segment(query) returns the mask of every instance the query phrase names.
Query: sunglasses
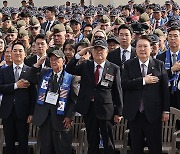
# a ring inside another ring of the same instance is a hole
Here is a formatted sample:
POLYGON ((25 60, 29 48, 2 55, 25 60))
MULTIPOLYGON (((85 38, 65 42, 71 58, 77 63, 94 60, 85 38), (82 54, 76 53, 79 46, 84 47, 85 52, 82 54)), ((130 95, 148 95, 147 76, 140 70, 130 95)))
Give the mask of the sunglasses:
POLYGON ((35 29, 33 30, 38 30, 39 27, 30 27, 31 30, 35 29))
POLYGON ((102 36, 94 36, 95 39, 106 39, 102 36))

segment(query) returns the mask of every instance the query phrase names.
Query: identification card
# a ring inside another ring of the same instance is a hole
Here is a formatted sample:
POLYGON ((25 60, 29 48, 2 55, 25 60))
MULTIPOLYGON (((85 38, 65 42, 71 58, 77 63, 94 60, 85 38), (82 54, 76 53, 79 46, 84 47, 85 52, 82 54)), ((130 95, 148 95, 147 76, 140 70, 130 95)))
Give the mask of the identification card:
POLYGON ((114 76, 110 74, 105 74, 105 79, 111 81, 115 80, 114 79, 114 76))
POLYGON ((108 81, 101 81, 101 85, 107 87, 108 87, 109 83, 108 81))
POLYGON ((56 93, 48 91, 45 101, 47 103, 54 105, 56 105, 58 98, 59 95, 56 93))

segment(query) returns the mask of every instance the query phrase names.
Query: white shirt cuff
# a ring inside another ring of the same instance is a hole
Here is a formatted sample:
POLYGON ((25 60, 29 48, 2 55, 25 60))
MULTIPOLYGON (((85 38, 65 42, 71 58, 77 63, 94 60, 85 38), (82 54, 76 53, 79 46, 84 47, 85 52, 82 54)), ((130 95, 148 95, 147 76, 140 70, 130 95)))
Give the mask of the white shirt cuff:
POLYGON ((81 58, 81 57, 78 52, 77 54, 76 52, 75 59, 77 59, 77 60, 81 58))
POLYGON ((18 89, 18 87, 16 83, 14 85, 14 90, 18 89))
POLYGON ((143 77, 143 85, 146 85, 145 80, 143 77))

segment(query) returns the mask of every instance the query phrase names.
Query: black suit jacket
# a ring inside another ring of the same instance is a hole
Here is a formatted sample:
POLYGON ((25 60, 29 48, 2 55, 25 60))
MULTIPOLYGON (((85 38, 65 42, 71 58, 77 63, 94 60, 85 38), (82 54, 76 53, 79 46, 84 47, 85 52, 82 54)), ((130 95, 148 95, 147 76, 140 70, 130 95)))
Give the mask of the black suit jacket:
MULTIPOLYGON (((43 29, 45 32, 46 27, 48 23, 48 21, 47 21, 43 23, 42 22, 41 29, 43 29)), ((55 25, 59 23, 59 22, 55 20, 50 28, 50 29, 55 25)))
MULTIPOLYGON (((14 76, 13 65, 11 65, 5 68, 1 69, 0 70, 0 93, 3 94, 3 97, 0 109, 0 117, 4 119, 8 118, 11 113, 13 106, 15 107, 16 114, 19 119, 27 119, 28 116, 33 114, 35 101, 36 97, 36 90, 35 86, 31 83, 29 87, 27 88, 22 89, 18 89, 14 90, 14 86, 15 80, 14 76)), ((24 65, 20 76, 20 79, 27 79, 27 81, 30 74, 30 67, 24 65)))
POLYGON ((108 61, 106 61, 103 72, 101 81, 100 82, 97 86, 95 85, 94 72, 94 61, 87 61, 79 65, 76 65, 78 61, 78 60, 74 58, 67 64, 66 71, 74 75, 76 75, 81 76, 80 89, 76 106, 76 111, 82 114, 82 115, 86 115, 88 112, 89 108, 92 98, 94 99, 94 105, 96 117, 103 120, 111 120, 114 114, 115 115, 122 115, 122 92, 121 85, 120 72, 119 67, 114 64, 113 64, 108 61), (112 75, 114 77, 112 81, 105 79, 108 74, 112 75), (102 85, 102 81, 108 82, 108 86, 106 86, 102 85))
MULTIPOLYGON (((41 126, 45 121, 50 111, 51 117, 51 121, 54 129, 58 131, 64 130, 64 124, 63 122, 65 117, 68 117, 72 119, 74 115, 74 109, 75 103, 73 99, 71 99, 71 89, 68 98, 68 100, 65 109, 65 115, 59 115, 55 112, 57 112, 57 105, 51 105, 47 103, 45 103, 42 105, 40 105, 36 103, 35 106, 33 118, 33 124, 39 127, 41 127, 41 126)), ((32 68, 31 75, 30 79, 33 83, 38 85, 38 89, 41 85, 40 86, 41 82, 44 75, 49 69, 50 68, 45 68, 40 71, 40 69, 33 67, 32 68), (38 73, 39 72, 41 73, 38 73)))
MULTIPOLYGON (((122 68, 121 57, 121 53, 120 48, 118 48, 108 54, 107 59, 111 62, 119 66, 120 67, 120 71, 122 72, 122 68)), ((136 57, 136 54, 135 49, 133 46, 131 49, 131 54, 130 58, 132 58, 136 57)))
MULTIPOLYGON (((37 55, 33 55, 33 56, 26 58, 25 58, 24 62, 27 66, 32 67, 33 67, 34 64, 37 63, 37 55)), ((45 66, 48 67, 50 67, 50 63, 49 58, 46 58, 45 62, 45 66)))
POLYGON ((124 101, 124 106, 123 113, 124 117, 130 121, 134 119, 136 115, 139 110, 141 100, 143 101, 144 107, 144 111, 149 122, 153 122, 161 119, 163 110, 164 111, 169 111, 170 105, 170 101, 168 87, 168 79, 166 70, 165 70, 163 62, 159 61, 160 60, 150 58, 147 75, 148 74, 152 73, 152 75, 159 77, 159 82, 154 84, 143 85, 143 78, 141 73, 141 69, 139 63, 139 59, 137 58, 133 58, 135 59, 128 60, 124 65, 124 70, 122 76, 122 84, 123 90, 125 90, 126 91, 124 101))

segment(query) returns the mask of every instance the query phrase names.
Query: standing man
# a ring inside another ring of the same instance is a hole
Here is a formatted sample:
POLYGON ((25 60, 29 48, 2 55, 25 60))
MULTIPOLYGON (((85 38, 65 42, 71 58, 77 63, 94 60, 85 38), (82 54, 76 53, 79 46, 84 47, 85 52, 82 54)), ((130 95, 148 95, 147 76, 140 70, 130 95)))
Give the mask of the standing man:
POLYGON ((108 52, 108 47, 106 39, 95 39, 93 43, 93 47, 83 49, 77 53, 73 59, 68 63, 66 68, 67 72, 72 73, 70 74, 81 76, 80 90, 76 106, 76 111, 84 116, 84 121, 86 126, 87 134, 87 138, 89 146, 88 149, 88 154, 99 154, 99 146, 100 134, 101 132, 104 148, 105 154, 115 154, 115 148, 114 144, 112 128, 114 123, 120 122, 122 113, 122 92, 121 85, 120 72, 119 67, 113 64, 106 60, 108 52), (78 60, 84 55, 92 48, 93 61, 87 61, 78 65, 77 64, 78 60))
MULTIPOLYGON (((180 89, 176 88, 178 87, 179 76, 180 66, 179 60, 180 62, 180 27, 178 26, 172 26, 168 31, 168 39, 169 49, 165 52, 157 56, 157 58, 165 63, 165 67, 167 71, 168 75, 168 79, 170 96, 170 102, 171 102, 170 106, 175 108, 180 109, 180 89)), ((177 125, 178 129, 180 129, 180 123, 178 120, 177 125)))
MULTIPOLYGON (((31 55, 33 56, 26 57, 25 62, 26 65, 30 67, 32 67, 41 57, 46 56, 46 51, 48 48, 47 39, 45 35, 43 34, 38 34, 35 39, 35 49, 37 53, 36 55, 31 55)), ((41 67, 43 68, 45 67, 49 67, 50 65, 49 58, 47 57, 45 61, 43 63, 41 67)))
POLYGON ((138 57, 127 61, 124 65, 124 70, 122 76, 122 87, 126 92, 124 98, 124 102, 123 115, 128 121, 130 132, 131 142, 132 146, 132 154, 144 154, 144 138, 146 138, 148 147, 151 154, 162 154, 162 143, 161 138, 162 132, 162 121, 167 122, 169 119, 170 103, 168 87, 168 79, 166 71, 163 62, 158 60, 150 58, 150 53, 152 52, 151 45, 151 39, 146 35, 142 35, 137 42, 136 51, 138 57))
POLYGON ((48 54, 50 61, 51 68, 40 69, 40 67, 44 62, 46 56, 41 57, 39 61, 36 63, 32 69, 32 73, 31 73, 33 81, 38 85, 38 95, 37 102, 35 106, 34 116, 33 120, 33 124, 39 127, 41 129, 39 130, 40 148, 41 154, 71 154, 72 149, 71 147, 72 141, 72 137, 71 124, 74 114, 74 102, 71 98, 71 87, 72 75, 68 74, 64 69, 65 60, 65 56, 61 50, 53 50, 48 54))
POLYGON ((120 67, 120 71, 122 72, 124 63, 126 60, 133 58, 136 56, 135 50, 136 49, 131 46, 132 36, 133 33, 131 27, 125 24, 124 24, 120 26, 118 30, 119 36, 120 47, 116 49, 110 53, 108 55, 107 59, 111 62, 119 66, 120 67))
POLYGON ((18 42, 12 45, 12 56, 13 64, 2 69, 0 69, 0 93, 4 95, 3 96, 1 105, 0 110, 0 118, 2 118, 3 128, 5 138, 6 146, 6 154, 12 154, 16 153, 15 150, 15 142, 17 141, 19 142, 18 147, 18 154, 28 154, 28 133, 29 125, 27 124, 31 123, 32 119, 32 115, 34 110, 34 105, 36 96, 36 90, 34 85, 32 84, 27 80, 30 74, 30 68, 22 63, 24 62, 25 54, 25 49, 23 45, 18 42))

